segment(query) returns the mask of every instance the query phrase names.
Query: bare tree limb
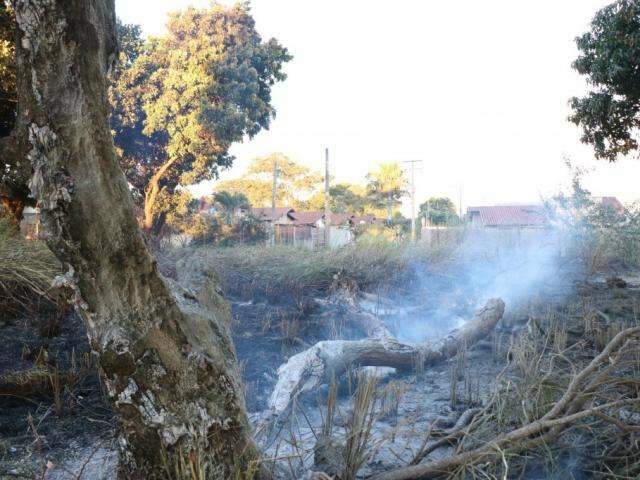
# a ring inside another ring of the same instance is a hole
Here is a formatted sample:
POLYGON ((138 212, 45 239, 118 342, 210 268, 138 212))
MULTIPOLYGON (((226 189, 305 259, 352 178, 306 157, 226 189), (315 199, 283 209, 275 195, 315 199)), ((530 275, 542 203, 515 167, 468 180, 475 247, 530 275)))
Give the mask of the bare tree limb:
POLYGON ((293 356, 278 369, 278 381, 270 399, 270 413, 277 416, 288 408, 292 400, 301 393, 315 388, 328 381, 333 375, 338 376, 351 366, 367 366, 390 367, 405 370, 415 368, 417 364, 432 365, 454 356, 462 349, 489 335, 504 313, 504 302, 499 299, 493 299, 461 328, 435 343, 410 344, 402 343, 378 329, 382 337, 354 341, 340 340, 319 342, 309 349, 293 356))

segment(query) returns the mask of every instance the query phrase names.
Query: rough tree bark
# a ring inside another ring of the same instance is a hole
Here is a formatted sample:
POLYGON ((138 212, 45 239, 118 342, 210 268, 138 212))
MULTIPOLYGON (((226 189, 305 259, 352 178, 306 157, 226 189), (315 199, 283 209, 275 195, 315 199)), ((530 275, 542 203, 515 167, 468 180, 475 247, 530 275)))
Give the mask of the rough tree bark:
POLYGON ((393 367, 399 369, 413 369, 420 363, 427 366, 455 356, 460 350, 488 336, 503 316, 505 305, 501 299, 492 299, 487 302, 486 306, 476 312, 475 316, 462 327, 436 343, 406 344, 399 342, 377 321, 366 321, 366 316, 356 317, 363 328, 371 338, 353 341, 344 340, 324 341, 319 342, 310 348, 293 356, 278 369, 278 380, 269 402, 269 418, 277 417, 286 412, 292 401, 300 393, 311 390, 330 380, 333 375, 338 376, 351 366, 393 367))
POLYGON ((49 246, 69 271, 62 280, 75 292, 76 307, 85 322, 92 349, 96 352, 105 385, 121 421, 120 477, 135 479, 167 478, 162 464, 168 465, 174 479, 182 461, 206 469, 206 479, 228 479, 253 469, 258 457, 246 416, 234 348, 228 332, 229 308, 211 282, 200 292, 184 291, 174 296, 159 272, 133 216, 133 204, 125 177, 119 168, 107 122, 107 75, 116 57, 115 0, 13 0, 21 35, 18 47, 28 61, 20 67, 30 82, 20 87, 25 98, 29 129, 29 157, 33 170, 31 189, 41 210, 42 223, 49 246))

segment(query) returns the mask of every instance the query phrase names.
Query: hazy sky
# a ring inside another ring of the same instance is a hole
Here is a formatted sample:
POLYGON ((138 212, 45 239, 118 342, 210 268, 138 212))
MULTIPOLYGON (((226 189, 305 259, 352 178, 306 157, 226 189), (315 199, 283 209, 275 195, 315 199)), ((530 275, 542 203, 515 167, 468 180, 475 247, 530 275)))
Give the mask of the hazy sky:
MULTIPOLYGON (((615 165, 594 161, 591 150, 579 143, 580 130, 567 122, 569 97, 583 93, 587 85, 569 66, 577 54, 574 37, 586 30, 593 14, 611 0, 397 0, 393 2, 372 0, 253 0, 252 9, 262 38, 276 37, 295 56, 286 69, 289 79, 275 88, 273 101, 278 113, 269 130, 232 149, 238 160, 224 178, 240 175, 253 157, 278 151, 319 170, 323 168, 323 148, 329 146, 334 179, 364 183, 366 173, 381 161, 422 159, 422 169, 416 174, 418 202, 432 195, 448 195, 456 201, 462 188, 462 205, 538 201, 541 195, 549 195, 567 183, 568 174, 562 158, 569 157, 576 163, 594 169, 585 183, 596 195, 616 195, 626 203, 639 198, 640 160, 627 160, 615 165)), ((208 0, 116 0, 118 15, 126 22, 141 24, 146 34, 162 33, 167 12, 190 5, 207 6, 208 0)), ((197 192, 210 193, 210 185, 197 192)))

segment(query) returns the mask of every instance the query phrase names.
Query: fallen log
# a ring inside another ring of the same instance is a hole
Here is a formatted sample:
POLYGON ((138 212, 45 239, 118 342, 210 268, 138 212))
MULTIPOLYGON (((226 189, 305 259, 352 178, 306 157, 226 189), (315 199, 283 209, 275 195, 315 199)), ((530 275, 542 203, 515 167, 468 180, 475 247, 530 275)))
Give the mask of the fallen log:
POLYGON ((476 312, 475 316, 462 327, 436 342, 413 344, 401 343, 391 336, 386 328, 381 328, 370 316, 367 322, 370 326, 367 330, 379 337, 353 341, 339 340, 319 342, 312 347, 293 356, 278 369, 278 380, 269 402, 270 416, 278 416, 288 408, 293 400, 300 394, 329 382, 332 377, 337 377, 351 367, 373 366, 378 367, 391 367, 402 370, 414 369, 417 365, 429 366, 455 356, 459 351, 488 336, 504 313, 504 302, 498 298, 487 301, 486 306, 476 312))

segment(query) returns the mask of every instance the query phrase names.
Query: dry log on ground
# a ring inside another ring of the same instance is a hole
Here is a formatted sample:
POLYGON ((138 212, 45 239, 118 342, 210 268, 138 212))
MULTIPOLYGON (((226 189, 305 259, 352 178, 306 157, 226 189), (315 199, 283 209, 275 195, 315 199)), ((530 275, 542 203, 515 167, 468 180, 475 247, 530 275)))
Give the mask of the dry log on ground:
POLYGON ((388 330, 379 328, 373 330, 382 337, 353 341, 340 340, 319 342, 311 348, 293 356, 278 369, 278 381, 270 399, 270 413, 277 415, 285 411, 296 396, 319 386, 334 376, 338 376, 351 366, 357 367, 368 366, 392 367, 405 370, 414 368, 420 364, 428 366, 455 356, 459 350, 465 348, 489 335, 504 313, 504 302, 499 299, 493 299, 462 327, 435 343, 407 344, 399 342, 388 334, 388 330))
POLYGON ((511 432, 503 433, 486 441, 480 446, 432 463, 413 465, 377 475, 371 480, 410 480, 442 478, 465 466, 481 463, 496 462, 509 455, 533 449, 551 441, 568 428, 587 417, 600 416, 606 412, 632 405, 640 405, 640 398, 626 398, 596 405, 593 398, 595 388, 602 385, 606 376, 611 373, 611 367, 617 364, 619 357, 635 336, 640 335, 640 327, 633 327, 622 331, 613 338, 601 353, 594 358, 584 369, 575 375, 563 395, 543 417, 511 432), (585 408, 587 402, 592 403, 585 408))

